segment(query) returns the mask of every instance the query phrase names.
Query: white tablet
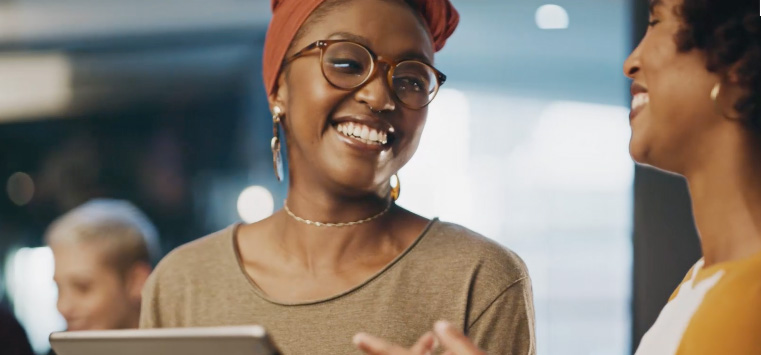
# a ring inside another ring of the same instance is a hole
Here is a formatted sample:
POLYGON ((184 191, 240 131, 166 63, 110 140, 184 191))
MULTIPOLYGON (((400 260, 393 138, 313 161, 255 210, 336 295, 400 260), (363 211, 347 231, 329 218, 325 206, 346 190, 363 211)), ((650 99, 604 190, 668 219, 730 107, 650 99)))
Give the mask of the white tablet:
POLYGON ((58 332, 51 334, 50 339, 51 346, 57 355, 218 355, 273 355, 280 354, 263 327, 259 326, 242 326, 238 327, 182 328, 144 329, 122 330, 58 332))

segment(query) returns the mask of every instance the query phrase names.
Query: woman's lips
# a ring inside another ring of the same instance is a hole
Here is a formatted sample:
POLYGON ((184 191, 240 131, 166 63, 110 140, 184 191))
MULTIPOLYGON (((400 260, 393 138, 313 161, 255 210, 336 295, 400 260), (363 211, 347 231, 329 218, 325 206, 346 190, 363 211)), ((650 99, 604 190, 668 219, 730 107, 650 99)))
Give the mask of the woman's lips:
POLYGON ((633 96, 632 100, 630 116, 630 121, 639 115, 649 103, 649 94, 646 92, 639 92, 633 96))
POLYGON ((391 145, 388 141, 384 144, 376 141, 371 141, 368 139, 359 138, 349 134, 342 132, 338 130, 337 126, 331 126, 331 130, 334 131, 339 140, 346 144, 352 148, 357 150, 371 152, 380 152, 389 149, 391 145))
POLYGON ((368 144, 383 145, 388 143, 388 132, 371 127, 360 123, 348 122, 336 124, 336 130, 348 137, 359 140, 364 143, 368 144))
POLYGON ((637 82, 633 82, 631 86, 631 91, 632 99, 630 117, 630 121, 634 119, 649 103, 649 95, 647 90, 644 85, 637 82))
POLYGON ((331 127, 341 141, 355 149, 366 151, 377 152, 390 149, 396 137, 395 131, 393 127, 387 120, 383 120, 373 116, 353 114, 347 114, 331 120, 331 127))

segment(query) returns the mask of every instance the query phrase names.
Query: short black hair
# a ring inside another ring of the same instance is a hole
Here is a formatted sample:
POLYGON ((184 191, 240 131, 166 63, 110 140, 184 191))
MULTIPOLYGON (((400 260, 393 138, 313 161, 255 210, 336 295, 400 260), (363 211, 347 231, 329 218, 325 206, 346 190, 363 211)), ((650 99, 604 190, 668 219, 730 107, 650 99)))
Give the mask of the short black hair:
POLYGON ((726 75, 731 72, 736 75, 742 88, 746 90, 747 95, 735 103, 735 108, 752 127, 761 133, 761 19, 758 2, 754 0, 683 0, 683 4, 676 10, 683 23, 675 38, 678 49, 683 52, 695 49, 703 51, 707 58, 707 69, 712 72, 726 75))

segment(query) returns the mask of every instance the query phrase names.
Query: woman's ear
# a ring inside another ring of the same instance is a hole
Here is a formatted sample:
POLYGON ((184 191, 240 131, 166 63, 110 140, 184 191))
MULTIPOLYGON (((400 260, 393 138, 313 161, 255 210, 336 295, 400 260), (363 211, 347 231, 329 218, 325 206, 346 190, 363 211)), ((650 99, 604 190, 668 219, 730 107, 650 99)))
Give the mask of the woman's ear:
POLYGON ((736 64, 728 70, 724 76, 721 89, 725 102, 731 105, 729 112, 733 115, 737 113, 736 109, 736 105, 740 100, 748 95, 748 89, 744 86, 748 84, 743 82, 743 77, 739 74, 740 64, 736 64))
POLYGON ((275 111, 275 107, 279 107, 282 111, 283 106, 282 101, 278 99, 277 94, 270 94, 268 97, 268 103, 270 112, 274 113, 275 111))
POLYGON ((733 121, 742 121, 741 109, 738 105, 748 94, 748 89, 744 86, 743 79, 738 73, 739 65, 735 65, 720 76, 718 84, 714 87, 711 96, 716 106, 717 113, 733 121))
POLYGON ((280 108, 281 112, 285 113, 285 109, 287 105, 287 86, 285 78, 285 74, 281 73, 278 79, 277 85, 274 91, 268 95, 268 100, 270 112, 274 112, 274 107, 277 106, 280 108))
POLYGON ((743 77, 740 73, 745 61, 741 60, 728 68, 724 74, 724 81, 732 85, 737 85, 741 84, 741 81, 743 77))

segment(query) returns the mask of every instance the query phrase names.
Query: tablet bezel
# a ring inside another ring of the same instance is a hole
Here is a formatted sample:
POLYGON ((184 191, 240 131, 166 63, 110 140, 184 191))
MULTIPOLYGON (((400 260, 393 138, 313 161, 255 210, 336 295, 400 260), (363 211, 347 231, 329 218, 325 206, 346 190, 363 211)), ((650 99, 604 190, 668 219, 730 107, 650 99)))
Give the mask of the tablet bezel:
POLYGON ((69 346, 73 343, 95 341, 99 342, 108 341, 120 342, 133 340, 137 341, 144 340, 154 341, 159 340, 175 341, 185 339, 200 339, 207 338, 211 340, 238 339, 250 339, 255 340, 261 344, 272 354, 278 354, 279 352, 264 328, 258 325, 244 326, 209 327, 199 328, 167 328, 145 329, 107 330, 55 332, 49 336, 52 349, 57 352, 56 347, 69 346))

